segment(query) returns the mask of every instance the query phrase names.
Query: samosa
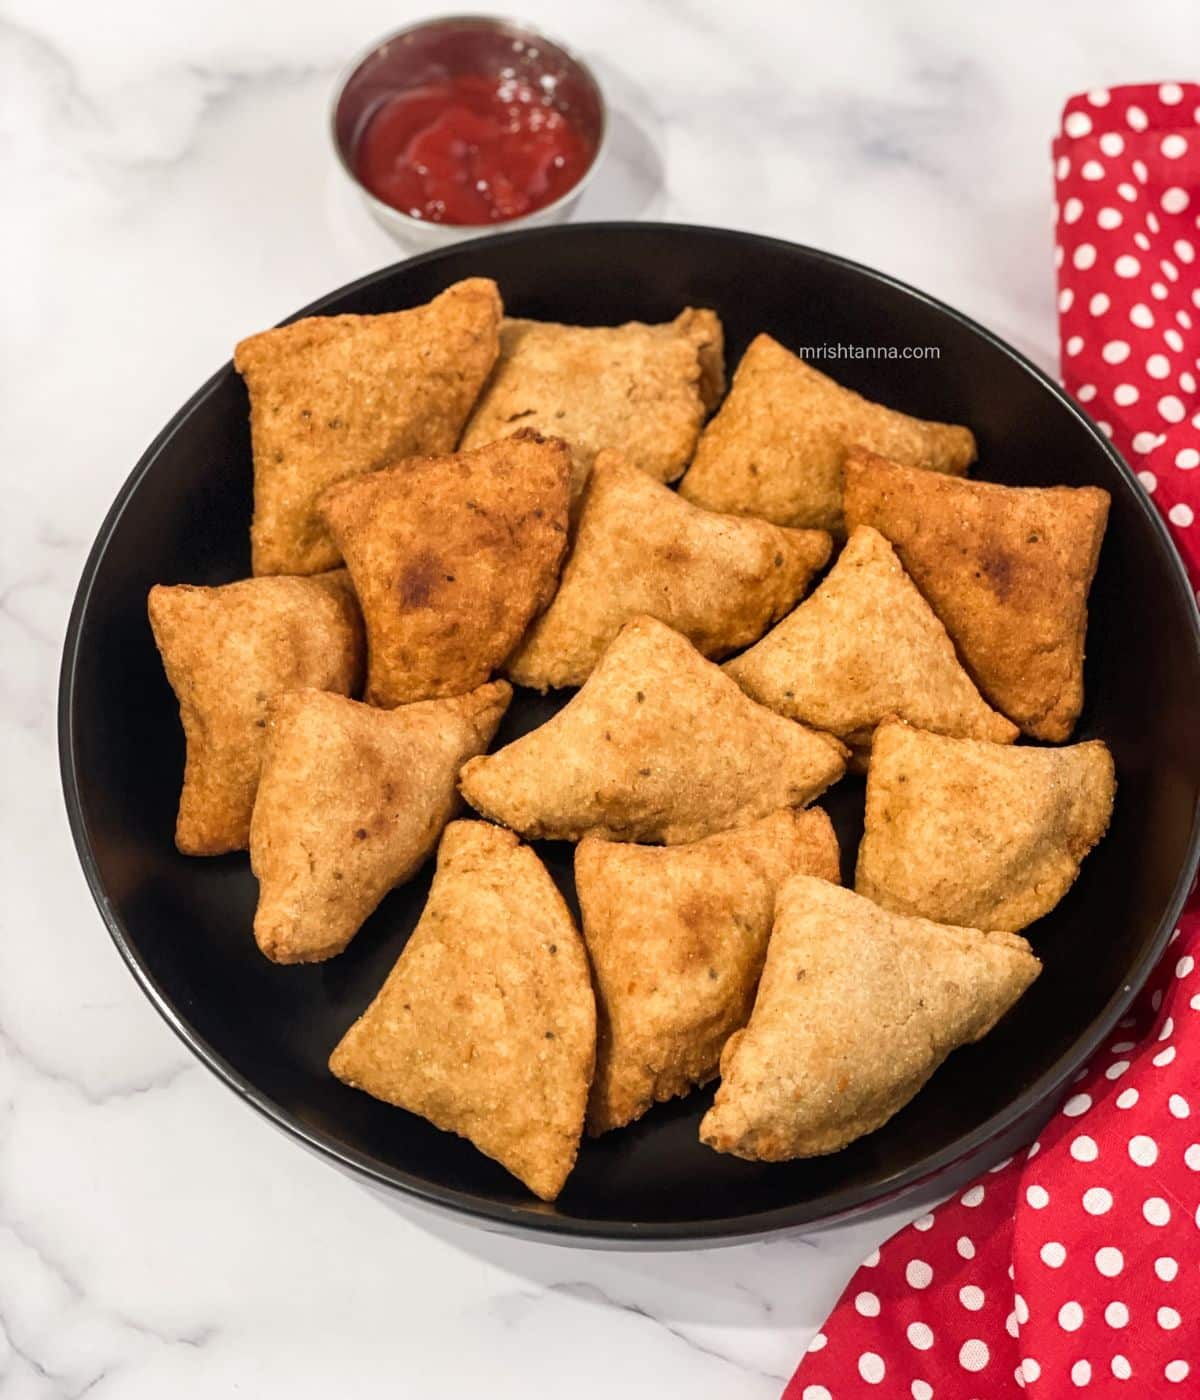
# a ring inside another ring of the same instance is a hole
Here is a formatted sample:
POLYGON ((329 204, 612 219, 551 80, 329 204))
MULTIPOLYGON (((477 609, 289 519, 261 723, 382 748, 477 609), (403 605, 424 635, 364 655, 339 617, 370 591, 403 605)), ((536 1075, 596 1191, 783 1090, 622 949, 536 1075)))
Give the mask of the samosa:
POLYGON ((838 736, 854 749, 868 748, 876 726, 887 717, 899 717, 928 730, 1009 743, 1017 737, 1018 728, 987 705, 959 662, 945 629, 903 570, 887 540, 870 526, 856 527, 834 566, 815 592, 754 646, 724 668, 753 699, 782 714, 838 736))
POLYGON ((482 684, 501 665, 554 592, 567 542, 569 457, 565 444, 524 429, 511 438, 452 456, 415 459, 335 485, 321 497, 320 510, 347 562, 363 610, 368 640, 367 700, 384 708, 423 699, 463 693, 482 684))
POLYGON ((845 509, 848 526, 871 525, 890 541, 909 575, 943 622, 964 664, 986 699, 1032 737, 1057 743, 1070 737, 1083 705, 1083 665, 1088 593, 1097 564, 1109 508, 1109 493, 1097 487, 1016 487, 955 479, 905 467, 868 452, 852 452, 845 468, 845 509))
POLYGON ((411 878, 429 856, 458 805, 457 778, 462 762, 486 750, 511 700, 511 686, 499 680, 464 695, 382 710, 325 692, 298 690, 277 697, 272 706, 260 781, 250 829, 250 862, 261 887, 253 932, 263 954, 280 963, 314 962, 340 954, 389 890, 411 878))
POLYGON ((943 922, 1019 931, 1054 908, 1077 878, 1081 862, 1107 830, 1115 795, 1114 764, 1105 743, 1096 740, 1061 748, 1005 747, 986 742, 931 735, 896 722, 879 729, 868 775, 864 836, 858 854, 856 890, 886 908, 943 922))
POLYGON ((607 449, 598 455, 586 486, 574 538, 556 595, 510 659, 506 671, 519 684, 541 690, 582 684, 625 621, 638 614, 650 614, 687 636, 703 656, 720 657, 751 643, 798 601, 816 571, 828 561, 832 543, 825 532, 789 530, 750 518, 718 515, 696 507, 607 449))
POLYGON ((859 443, 913 467, 962 476, 977 456, 974 437, 966 427, 914 418, 869 400, 824 375, 765 333, 755 337, 739 364, 727 399, 702 435, 691 465, 679 488, 685 498, 712 510, 759 516, 779 524, 829 530, 838 534, 842 529, 842 468, 848 449, 859 443))
POLYGON ((599 449, 607 447, 619 451, 629 463, 665 483, 678 477, 693 454, 706 413, 714 407, 724 384, 722 324, 710 310, 687 308, 671 323, 654 325, 632 322, 619 326, 579 326, 505 318, 500 331, 500 359, 464 431, 460 448, 476 448, 525 426, 567 440, 573 454, 572 495, 577 498, 599 449))
POLYGON ((595 1051, 595 1009, 585 949, 561 895, 535 853, 507 832, 485 823, 457 820, 445 829, 427 905, 401 956, 368 1009, 348 1031, 329 1059, 332 1072, 345 1083, 425 1118, 439 1128, 465 1137, 546 1201, 557 1197, 574 1163, 580 1141, 595 1051))
POLYGON ((148 597, 149 619, 168 679, 178 700, 187 749, 176 827, 176 847, 188 855, 217 855, 246 848, 265 741, 270 702, 280 692, 304 686, 346 695, 358 693, 362 680, 364 646, 361 619, 347 573, 341 570, 318 576, 253 578, 217 587, 155 585, 148 597))
POLYGON ((817 807, 802 811, 780 810, 739 830, 719 833, 687 845, 659 848, 584 838, 575 851, 575 880, 597 996, 597 1063, 588 1106, 588 1132, 599 1134, 639 1118, 654 1103, 680 1095, 715 1076, 724 1040, 748 1020, 771 929, 777 888, 792 874, 806 873, 835 882, 839 879, 839 848, 827 814, 817 807))
POLYGON ((625 624, 581 690, 549 721, 494 754, 470 760, 462 771, 461 790, 474 809, 530 838, 578 840, 589 832, 605 839, 679 844, 750 822, 779 807, 805 805, 844 773, 846 750, 834 737, 813 732, 754 703, 680 634, 652 617, 640 616, 625 624))
POLYGON ((498 356, 502 306, 495 282, 475 277, 455 284, 423 306, 384 314, 311 317, 252 336, 237 345, 233 363, 245 380, 250 397, 255 500, 251 539, 255 574, 309 574, 333 567, 340 556, 313 506, 319 493, 333 483, 401 458, 451 452, 475 400, 498 356))
POLYGON ((1024 939, 1012 933, 955 927, 889 913, 843 888, 802 874, 790 878, 780 891, 763 973, 748 1026, 730 1037, 721 1056, 721 1084, 700 1128, 701 1140, 717 1150, 751 1160, 778 1161, 833 1153, 880 1127, 913 1098, 951 1051, 985 1036, 1041 972, 1041 965, 1024 939))

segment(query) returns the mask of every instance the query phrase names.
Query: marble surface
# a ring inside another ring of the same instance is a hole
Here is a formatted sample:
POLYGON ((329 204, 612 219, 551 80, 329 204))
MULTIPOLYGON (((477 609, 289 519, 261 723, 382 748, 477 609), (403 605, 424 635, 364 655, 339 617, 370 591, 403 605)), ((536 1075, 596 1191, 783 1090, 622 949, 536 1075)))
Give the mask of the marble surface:
MULTIPOLYGON (((6 0, 0 7, 0 168, 6 272, 0 308, 4 445, 0 490, 0 804, 4 898, 0 939, 0 1391, 8 1400, 95 1397, 522 1396, 565 1390, 576 1396, 773 1397, 858 1259, 923 1202, 801 1237, 698 1254, 604 1254, 502 1239, 389 1206, 276 1133, 196 1065, 144 1001, 109 942, 74 861, 59 792, 53 715, 62 633, 84 554, 112 496, 155 431, 244 335, 399 254, 348 190, 325 143, 325 110, 334 73, 364 42, 422 13, 425 1, 197 0, 183 7, 138 0, 6 0)), ((1172 62, 1200 39, 1193 0, 1156 4, 1135 18, 1119 0, 981 7, 913 0, 906 4, 609 0, 601 6, 522 0, 521 10, 592 57, 616 108, 611 160, 582 202, 580 216, 663 218, 747 227, 837 250, 915 282, 978 317, 1050 368, 1054 361, 1047 141, 1066 94, 1108 82, 1182 77, 1172 62)))

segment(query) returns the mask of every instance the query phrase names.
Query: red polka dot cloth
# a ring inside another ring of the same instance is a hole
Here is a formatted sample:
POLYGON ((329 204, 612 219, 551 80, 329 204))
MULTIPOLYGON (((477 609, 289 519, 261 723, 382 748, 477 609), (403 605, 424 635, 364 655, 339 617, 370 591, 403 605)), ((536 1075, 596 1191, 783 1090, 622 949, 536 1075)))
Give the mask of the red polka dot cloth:
MULTIPOLYGON (((1194 894, 1161 964, 1128 1016, 1076 1080, 1036 1143, 893 1237, 859 1268, 786 1389, 785 1400, 857 1400, 869 1396, 923 1400, 994 1400, 998 1397, 1200 1396, 1200 904, 1194 894)), ((1064 382, 1128 459, 1167 521, 1197 588, 1200 583, 1200 412, 1196 377, 1200 363, 1200 85, 1164 83, 1090 92, 1068 101, 1054 150, 1058 199, 1059 306, 1064 382)))
POLYGON ((1200 565, 1200 401, 1197 397, 1200 344, 1200 84, 1163 83, 1095 91, 1069 100, 1053 150, 1058 200, 1056 261, 1064 385, 1088 410, 1133 467, 1163 513, 1195 582, 1200 565))

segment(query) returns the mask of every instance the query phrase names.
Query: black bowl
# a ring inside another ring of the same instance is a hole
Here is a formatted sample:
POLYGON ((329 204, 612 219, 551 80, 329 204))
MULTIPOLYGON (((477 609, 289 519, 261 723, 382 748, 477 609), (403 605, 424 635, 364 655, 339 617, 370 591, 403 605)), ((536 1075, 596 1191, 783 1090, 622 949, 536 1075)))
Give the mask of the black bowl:
MULTIPOLYGON (((495 236, 415 259, 369 276, 297 313, 384 312, 424 301, 463 276, 494 276, 513 314, 583 323, 670 319, 685 304, 716 307, 725 322, 731 364, 758 330, 792 345, 935 346, 940 358, 847 358, 825 365, 844 383, 917 415, 970 423, 981 441, 980 477, 1011 484, 1100 484, 1113 494, 1111 518, 1092 598, 1085 709, 1078 737, 1102 736, 1114 751, 1120 785, 1112 829, 1060 906, 1029 932, 1046 970, 1010 1016, 981 1045, 956 1052, 912 1104, 879 1131, 830 1158, 779 1165, 748 1164, 703 1148, 695 1130, 711 1094, 697 1093, 582 1148, 576 1169, 555 1206, 537 1204, 509 1174, 461 1140, 340 1084, 325 1069, 329 1050, 373 995, 420 915, 429 872, 388 897, 345 954, 322 966, 277 968, 259 955, 250 933, 256 888, 244 855, 203 861, 178 855, 171 840, 184 748, 177 713, 146 622, 145 594, 154 582, 222 583, 248 574, 251 463, 245 388, 228 363, 178 413, 144 454, 104 522, 83 574, 67 634, 60 696, 60 746, 67 806, 82 865, 114 940, 147 995, 192 1051, 241 1096, 313 1149, 376 1181, 488 1224, 586 1242, 704 1242, 751 1237, 832 1218, 877 1202, 988 1146, 1042 1106, 1112 1028, 1164 948, 1196 866, 1198 841, 1200 638, 1193 596, 1163 526, 1125 464, 1082 412, 1016 352, 961 315, 888 277, 826 254, 742 233, 637 224, 579 226, 495 236)), ((828 798, 849 862, 861 828, 862 785, 846 780, 828 798)), ((499 741, 539 723, 555 703, 519 694, 499 741)), ((570 898, 570 848, 546 844, 540 851, 570 898)))

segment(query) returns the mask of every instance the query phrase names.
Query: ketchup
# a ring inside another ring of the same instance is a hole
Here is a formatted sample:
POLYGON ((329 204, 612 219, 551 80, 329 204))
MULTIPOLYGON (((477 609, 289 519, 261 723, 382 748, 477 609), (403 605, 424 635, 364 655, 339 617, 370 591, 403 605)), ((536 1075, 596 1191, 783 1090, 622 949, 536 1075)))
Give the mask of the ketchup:
POLYGON ((401 92, 385 99, 369 117, 355 150, 356 174, 378 199, 415 218, 454 225, 483 225, 512 219, 551 204, 579 181, 590 163, 594 152, 568 114, 553 106, 549 96, 531 84, 508 76, 460 75, 401 92))

